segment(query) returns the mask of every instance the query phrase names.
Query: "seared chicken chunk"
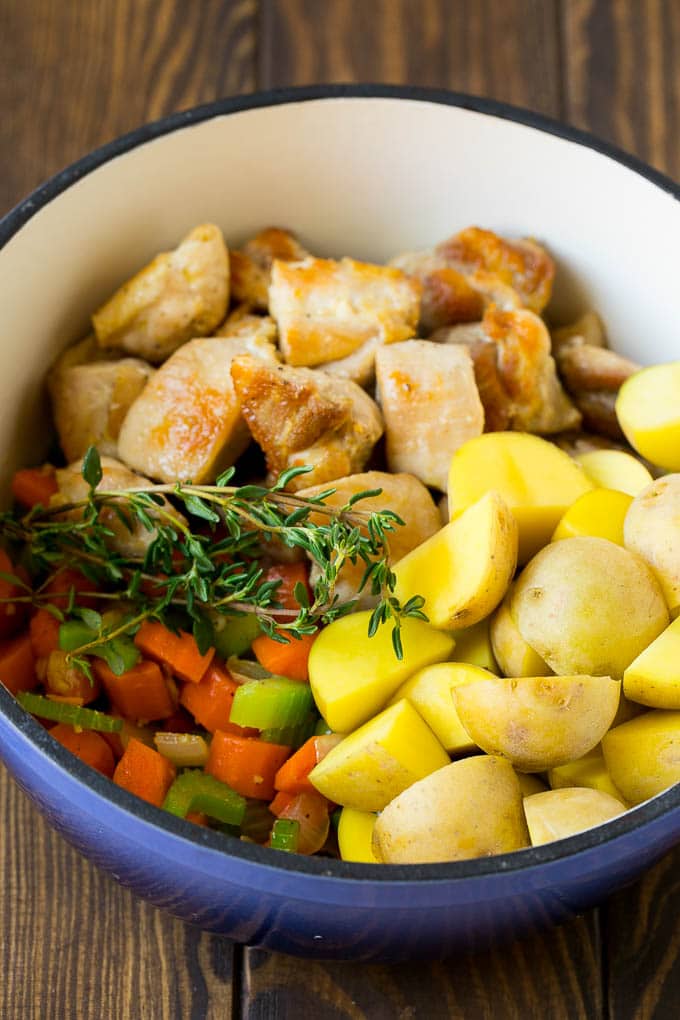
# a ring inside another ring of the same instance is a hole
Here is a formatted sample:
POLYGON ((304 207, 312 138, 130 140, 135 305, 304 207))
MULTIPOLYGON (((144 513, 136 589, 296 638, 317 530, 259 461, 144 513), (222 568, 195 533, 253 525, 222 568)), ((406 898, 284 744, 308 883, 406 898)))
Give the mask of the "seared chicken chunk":
POLYGON ((155 364, 160 363, 187 340, 211 333, 225 318, 229 297, 229 265, 228 254, 221 231, 214 225, 206 224, 193 229, 174 251, 162 253, 120 288, 93 316, 93 324, 100 347, 111 350, 121 350, 141 357, 155 364))
POLYGON ((99 361, 111 360, 111 354, 101 349, 98 344, 94 333, 90 333, 83 339, 65 349, 52 364, 47 375, 47 384, 50 396, 54 396, 54 386, 63 371, 78 365, 89 364, 99 361))
POLYGON ((434 252, 465 272, 472 273, 479 271, 489 274, 518 293, 524 306, 537 313, 541 312, 550 299, 555 271, 554 263, 546 251, 532 239, 509 241, 489 230, 470 227, 439 244, 434 252))
POLYGON ((471 285, 465 275, 453 266, 443 257, 435 254, 433 250, 405 252, 390 261, 390 265, 400 269, 420 282, 422 289, 419 332, 424 337, 444 326, 477 321, 482 318, 485 302, 482 293, 471 285))
POLYGON ((245 302, 252 307, 265 310, 268 308, 271 265, 275 259, 283 261, 301 261, 310 255, 298 241, 294 234, 284 229, 272 227, 263 230, 239 249, 230 252, 231 283, 232 296, 235 300, 245 302))
POLYGON ((587 427, 614 438, 624 438, 616 415, 615 406, 619 388, 627 378, 640 369, 639 365, 605 348, 587 343, 577 335, 559 345, 555 355, 564 383, 582 414, 587 427))
POLYGON ((49 386, 52 399, 54 419, 62 449, 66 458, 70 462, 84 455, 90 445, 96 446, 100 453, 115 457, 117 453, 117 440, 123 420, 133 402, 138 398, 154 371, 147 363, 139 359, 126 358, 113 362, 98 361, 87 364, 77 364, 57 370, 49 386))
POLYGON ((249 356, 234 358, 231 372, 235 389, 241 404, 244 417, 254 438, 264 452, 269 470, 273 476, 290 467, 308 465, 314 469, 308 474, 294 479, 289 486, 293 490, 345 476, 363 468, 383 430, 382 418, 375 402, 358 386, 350 381, 302 368, 268 364, 249 356))
MULTIPOLYGON (((439 511, 429 492, 419 480, 410 474, 394 474, 377 471, 370 471, 334 480, 332 486, 335 492, 324 500, 325 505, 336 508, 344 506, 352 496, 362 491, 382 489, 381 495, 364 499, 355 504, 354 511, 369 513, 390 508, 405 522, 403 526, 398 525, 388 535, 391 562, 395 563, 442 527, 439 511)), ((335 591, 343 601, 356 597, 366 566, 362 560, 356 564, 346 563, 341 569, 335 591)), ((313 498, 329 487, 326 483, 299 490, 298 495, 305 498, 313 498)), ((371 605, 374 599, 371 595, 369 584, 362 594, 359 605, 363 608, 371 605)), ((318 576, 318 569, 313 562, 310 579, 313 585, 318 576)), ((328 520, 321 513, 312 517, 321 521, 328 520)))
POLYGON ((366 342, 353 353, 344 358, 318 365, 318 369, 331 375, 350 380, 364 388, 368 388, 375 378, 375 358, 376 352, 381 343, 377 337, 366 342))
POLYGON ((606 347, 606 342, 604 326, 600 317, 594 310, 585 313, 576 320, 565 326, 552 330, 553 352, 558 351, 562 344, 567 343, 578 337, 586 344, 597 347, 606 347))
POLYGON ((238 355, 250 353, 255 363, 276 363, 277 355, 272 344, 254 334, 250 336, 226 338, 200 338, 190 341, 173 354, 157 372, 128 413, 119 434, 119 452, 122 459, 134 469, 166 482, 190 479, 197 483, 212 481, 246 449, 251 437, 241 414, 240 401, 232 383, 231 364, 238 355))
POLYGON ((215 336, 228 338, 235 337, 256 337, 271 344, 276 345, 277 337, 277 331, 276 324, 271 317, 252 314, 243 310, 245 306, 239 306, 214 333, 215 336))
POLYGON ((270 310, 278 325, 281 351, 286 362, 295 366, 312 366, 345 358, 373 339, 385 344, 409 338, 415 333, 420 311, 420 284, 397 269, 360 262, 346 257, 339 261, 309 258, 302 262, 274 261, 269 296, 270 310))
MULTIPOLYGON (((140 521, 131 521, 131 528, 127 527, 114 508, 103 508, 100 513, 100 520, 114 534, 109 543, 113 550, 130 557, 143 557, 156 534, 154 530, 149 531, 140 521)), ((98 491, 119 491, 129 489, 150 488, 154 484, 148 479, 131 471, 126 465, 111 457, 103 456, 101 460, 102 478, 97 487, 98 491)), ((81 501, 87 498, 89 487, 82 476, 82 459, 56 472, 58 490, 50 501, 50 506, 56 507, 81 501)), ((180 524, 185 523, 185 517, 164 500, 164 509, 170 512, 180 524)), ((77 519, 81 511, 75 509, 64 512, 69 517, 77 519)), ((149 507, 149 515, 153 518, 156 512, 149 507)), ((170 523, 164 517, 163 524, 170 523)))
POLYGON ((376 356, 376 375, 378 399, 385 419, 387 460, 390 471, 404 471, 414 475, 427 485, 446 491, 450 462, 453 454, 464 442, 481 434, 484 427, 484 413, 475 381, 472 359, 464 346, 434 344, 426 340, 409 340, 404 342, 380 348, 376 356))

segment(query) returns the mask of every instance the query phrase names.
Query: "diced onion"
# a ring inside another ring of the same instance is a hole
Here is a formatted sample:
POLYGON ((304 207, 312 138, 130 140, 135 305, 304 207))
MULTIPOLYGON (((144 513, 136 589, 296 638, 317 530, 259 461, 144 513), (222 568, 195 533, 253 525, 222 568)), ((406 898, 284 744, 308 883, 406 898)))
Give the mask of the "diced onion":
POLYGON ((175 765, 179 767, 203 767, 208 761, 208 744, 202 736, 196 734, 157 732, 154 736, 154 742, 158 751, 175 765))

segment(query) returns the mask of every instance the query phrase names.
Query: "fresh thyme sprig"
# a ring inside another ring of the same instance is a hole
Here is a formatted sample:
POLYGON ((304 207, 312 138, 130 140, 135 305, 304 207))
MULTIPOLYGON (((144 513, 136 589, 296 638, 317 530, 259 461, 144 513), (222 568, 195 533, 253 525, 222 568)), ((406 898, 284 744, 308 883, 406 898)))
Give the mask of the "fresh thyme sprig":
POLYGON ((202 651, 214 642, 214 616, 256 613, 263 631, 281 642, 307 634, 353 610, 358 599, 341 600, 336 591, 339 574, 346 562, 365 565, 359 592, 368 592, 377 600, 368 625, 371 635, 391 620, 394 653, 402 659, 401 622, 406 616, 424 619, 422 598, 414 597, 403 606, 394 595, 395 579, 390 560, 389 535, 404 522, 392 510, 366 511, 358 505, 364 499, 380 495, 381 489, 356 493, 340 509, 326 504, 334 488, 307 499, 285 490, 290 481, 310 468, 295 468, 284 472, 273 486, 232 486, 233 468, 221 475, 213 486, 182 483, 115 490, 101 489, 102 469, 97 449, 89 448, 81 470, 89 490, 84 500, 47 508, 38 507, 21 516, 11 512, 0 514, 0 534, 22 550, 31 575, 44 580, 18 599, 49 608, 55 600, 46 591, 51 578, 66 567, 76 567, 97 587, 95 593, 71 591, 66 608, 55 612, 64 619, 78 617, 80 641, 69 650, 70 661, 87 670, 87 655, 101 655, 116 673, 128 668, 133 653, 130 639, 145 619, 158 619, 174 629, 191 629, 202 651), (297 613, 284 610, 276 600, 277 581, 267 580, 262 563, 262 543, 274 540, 305 552, 318 568, 311 601, 304 585, 297 585, 295 594, 301 607, 297 613), (122 534, 143 531, 149 538, 144 556, 125 555, 112 527, 122 523, 122 534), (84 593, 103 604, 122 604, 113 612, 78 609, 76 604, 84 593))

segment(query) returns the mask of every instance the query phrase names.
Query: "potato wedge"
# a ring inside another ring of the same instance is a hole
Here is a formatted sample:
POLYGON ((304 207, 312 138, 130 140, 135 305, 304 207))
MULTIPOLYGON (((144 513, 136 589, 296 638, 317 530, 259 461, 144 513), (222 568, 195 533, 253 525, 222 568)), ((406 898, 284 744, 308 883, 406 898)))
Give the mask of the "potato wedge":
POLYGON ((381 626, 373 637, 368 638, 369 611, 361 611, 338 619, 322 630, 313 644, 309 660, 310 686, 319 710, 333 732, 350 733, 380 710, 404 680, 422 667, 449 658, 454 646, 454 638, 413 617, 402 620, 403 660, 397 659, 392 644, 390 624, 381 626))
POLYGON ((580 757, 599 743, 615 716, 620 694, 621 683, 606 676, 568 676, 501 678, 486 676, 455 687, 452 692, 456 709, 461 722, 474 742, 487 753, 506 757, 520 772, 542 772, 580 757))
POLYGON ((583 787, 601 791, 624 802, 620 792, 614 784, 608 772, 604 758, 601 745, 598 745, 580 758, 561 766, 548 770, 548 781, 552 789, 583 787))
POLYGON ((464 444, 452 457, 448 483, 449 511, 452 520, 486 493, 493 490, 499 493, 514 514, 519 528, 518 563, 524 563, 548 542, 559 520, 574 500, 593 487, 583 470, 565 453, 549 442, 537 436, 516 432, 497 432, 485 434, 464 444))
POLYGON ((552 537, 552 541, 581 536, 588 536, 604 538, 623 546, 624 542, 624 521, 628 510, 632 502, 632 497, 626 493, 606 488, 597 488, 582 495, 568 508, 558 524, 552 537))
POLYGON ((494 655, 500 667, 500 671, 507 677, 532 676, 548 676, 553 672, 547 664, 524 639, 519 631, 510 611, 510 602, 512 595, 512 585, 508 593, 491 618, 489 627, 490 637, 494 655))
POLYGON ((518 780, 523 799, 534 794, 547 791, 549 788, 542 778, 534 774, 515 771, 518 780))
POLYGON ((524 809, 532 845, 537 846, 567 837, 604 823, 621 814, 626 810, 626 805, 608 793, 598 790, 579 787, 558 789, 534 794, 524 799, 524 809))
POLYGON ((394 568, 396 579, 395 594, 403 602, 418 594, 425 598, 424 610, 433 626, 441 628, 465 628, 479 622, 493 610, 504 596, 514 572, 517 559, 517 526, 514 518, 501 497, 496 492, 489 492, 454 520, 399 561, 394 568))
POLYGON ((438 740, 410 703, 404 699, 379 714, 337 744, 311 771, 309 779, 316 789, 334 803, 361 811, 380 811, 401 792, 418 780, 448 764, 450 760, 438 740))
POLYGON ((373 847, 376 857, 383 862, 402 864, 462 860, 518 850, 528 845, 528 833, 522 807, 522 799, 518 779, 510 765, 500 757, 476 756, 446 766, 412 785, 388 804, 376 820, 373 835, 373 847))
POLYGON ((346 860, 365 863, 380 863, 373 852, 372 845, 372 837, 377 815, 372 812, 359 811, 345 806, 341 811, 337 830, 338 846, 342 860, 346 860))
POLYGON ((640 654, 626 669, 623 676, 623 689, 626 697, 635 702, 657 709, 680 710, 680 616, 672 623, 649 645, 640 654))
POLYGON ((680 781, 680 711, 649 711, 611 730, 603 737, 602 748, 605 761, 613 782, 628 802, 634 805, 658 794, 680 781))
POLYGON ((645 458, 669 471, 680 471, 680 361, 645 368, 628 378, 621 387, 616 403, 616 411, 619 422, 628 441, 645 458))
POLYGON ((680 472, 659 478, 635 498, 629 509, 624 522, 624 539, 626 547, 641 556, 651 567, 660 584, 672 616, 676 616, 680 610, 680 541, 678 537, 678 521, 680 517, 680 472))
POLYGON ((389 704, 393 704, 404 698, 410 702, 433 731, 447 752, 454 755, 466 754, 475 750, 476 746, 458 718, 452 695, 453 689, 462 683, 487 676, 488 672, 480 667, 460 662, 441 662, 421 669, 399 687, 389 704))
POLYGON ((660 586, 642 558, 603 538, 578 537, 552 543, 535 556, 516 581, 510 604, 511 614, 524 640, 559 674, 608 675, 620 680, 627 666, 668 625, 669 619, 660 586))
POLYGON ((609 450, 596 450, 581 454, 575 458, 593 484, 602 488, 623 492, 634 498, 653 481, 652 476, 649 471, 641 461, 625 451, 611 449, 609 450))
POLYGON ((489 618, 487 617, 478 623, 462 630, 456 630, 452 632, 456 645, 456 661, 482 667, 495 674, 499 673, 498 664, 494 655, 490 637, 489 618))

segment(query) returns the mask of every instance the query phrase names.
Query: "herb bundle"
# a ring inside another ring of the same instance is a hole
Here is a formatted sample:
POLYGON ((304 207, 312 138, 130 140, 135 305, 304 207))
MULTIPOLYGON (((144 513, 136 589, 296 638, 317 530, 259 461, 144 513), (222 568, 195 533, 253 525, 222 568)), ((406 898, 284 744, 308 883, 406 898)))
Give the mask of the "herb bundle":
POLYGON ((307 499, 284 490, 291 479, 310 470, 304 467, 284 471, 273 487, 231 484, 234 472, 231 468, 210 485, 176 484, 110 491, 101 488, 102 470, 98 451, 92 446, 83 460, 82 476, 89 487, 87 497, 79 502, 46 508, 38 506, 25 514, 0 513, 0 534, 19 549, 31 576, 40 580, 33 588, 17 577, 11 578, 25 593, 12 599, 45 607, 62 621, 60 640, 72 663, 89 672, 88 655, 101 656, 118 675, 133 665, 139 654, 131 639, 145 619, 159 620, 173 630, 191 630, 202 652, 214 643, 214 615, 256 614, 263 631, 280 642, 305 635, 353 610, 358 599, 341 601, 335 589, 343 564, 361 562, 365 567, 359 591, 371 593, 377 600, 369 622, 369 634, 391 621, 395 655, 402 659, 401 622, 404 617, 424 618, 422 597, 412 598, 402 606, 394 594, 395 579, 390 565, 389 534, 404 523, 391 509, 369 512, 359 507, 362 500, 380 495, 381 489, 356 493, 340 509, 326 505, 333 488, 307 499), (279 582, 266 579, 262 558, 265 544, 274 541, 305 552, 319 569, 311 601, 304 585, 296 585, 297 612, 283 609, 275 598, 279 582), (101 603, 102 612, 76 605, 82 593, 72 588, 63 610, 46 591, 51 579, 66 567, 78 569, 96 588, 86 598, 101 603), (131 533, 142 526, 149 540, 143 557, 120 553, 111 524, 113 518, 131 533))

